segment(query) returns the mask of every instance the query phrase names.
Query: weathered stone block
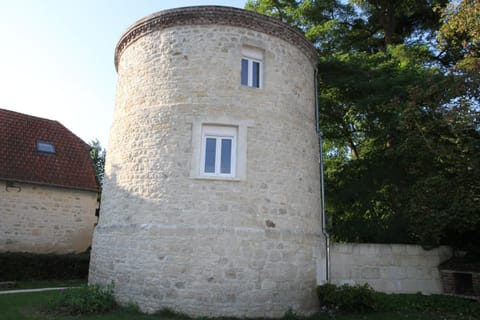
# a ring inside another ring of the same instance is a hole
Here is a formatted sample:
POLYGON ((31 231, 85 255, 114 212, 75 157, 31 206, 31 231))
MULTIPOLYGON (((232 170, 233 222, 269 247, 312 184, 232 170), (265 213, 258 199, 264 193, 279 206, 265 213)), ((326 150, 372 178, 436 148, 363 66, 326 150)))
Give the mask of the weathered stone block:
POLYGON ((367 279, 379 279, 380 277, 380 269, 377 267, 366 267, 362 268, 362 278, 367 279))

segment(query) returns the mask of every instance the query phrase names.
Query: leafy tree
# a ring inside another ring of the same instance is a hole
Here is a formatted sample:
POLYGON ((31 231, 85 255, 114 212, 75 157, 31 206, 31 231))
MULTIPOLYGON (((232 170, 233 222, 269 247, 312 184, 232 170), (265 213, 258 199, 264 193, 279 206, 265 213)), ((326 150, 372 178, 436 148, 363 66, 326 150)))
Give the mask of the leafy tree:
POLYGON ((444 243, 473 248, 480 230, 479 193, 480 147, 478 102, 479 78, 479 0, 464 0, 453 5, 446 0, 396 1, 386 0, 314 1, 249 0, 245 8, 277 17, 303 31, 319 52, 319 108, 323 133, 326 140, 324 148, 327 211, 333 222, 332 229, 335 239, 348 241, 420 243, 428 247, 444 243))
POLYGON ((104 174, 105 161, 106 155, 106 151, 101 145, 98 139, 94 139, 96 140, 92 140, 89 144, 91 149, 90 150, 90 156, 92 160, 97 180, 101 188, 103 184, 104 174))
POLYGON ((479 103, 480 87, 478 84, 480 83, 480 0, 463 0, 461 2, 447 6, 442 12, 443 25, 440 28, 437 36, 438 42, 438 46, 441 51, 440 56, 444 64, 450 67, 450 72, 463 76, 461 83, 467 87, 467 92, 470 98, 475 99, 477 104, 479 103))
POLYGON ((404 43, 405 39, 415 37, 420 35, 429 37, 438 29, 440 17, 439 10, 431 10, 436 7, 444 7, 448 1, 446 0, 352 0, 351 3, 355 4, 361 12, 366 21, 365 25, 370 31, 371 35, 379 40, 379 44, 385 46, 393 44, 400 44, 404 43))

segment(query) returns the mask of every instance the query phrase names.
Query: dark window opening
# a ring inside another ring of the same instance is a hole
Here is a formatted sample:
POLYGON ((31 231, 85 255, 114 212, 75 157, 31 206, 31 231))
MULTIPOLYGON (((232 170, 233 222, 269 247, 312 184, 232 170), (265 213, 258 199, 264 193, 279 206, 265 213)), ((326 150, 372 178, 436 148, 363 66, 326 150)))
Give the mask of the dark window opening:
POLYGON ((467 295, 473 295, 473 287, 472 274, 468 273, 454 273, 455 288, 455 292, 456 294, 467 295))

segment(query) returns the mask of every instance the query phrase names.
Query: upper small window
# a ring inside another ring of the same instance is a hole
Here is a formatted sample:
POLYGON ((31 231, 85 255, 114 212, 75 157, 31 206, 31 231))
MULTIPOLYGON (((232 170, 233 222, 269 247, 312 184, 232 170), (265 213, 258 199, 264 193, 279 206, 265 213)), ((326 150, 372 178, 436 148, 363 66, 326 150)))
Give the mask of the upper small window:
POLYGON ((249 49, 244 48, 242 51, 241 68, 241 84, 245 86, 260 88, 262 87, 263 57, 261 50, 249 49))
POLYGON ((37 150, 38 152, 54 154, 55 152, 55 147, 53 143, 44 141, 37 141, 37 150))

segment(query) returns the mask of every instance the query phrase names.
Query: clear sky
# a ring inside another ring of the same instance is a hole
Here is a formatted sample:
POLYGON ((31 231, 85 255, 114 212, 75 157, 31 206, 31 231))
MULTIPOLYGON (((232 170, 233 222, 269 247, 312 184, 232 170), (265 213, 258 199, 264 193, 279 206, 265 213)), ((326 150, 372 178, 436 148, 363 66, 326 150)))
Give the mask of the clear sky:
POLYGON ((169 8, 197 5, 223 5, 243 8, 246 0, 118 0, 0 0, 0 100, 1 108, 59 121, 86 142, 98 138, 103 146, 107 147, 109 131, 113 116, 116 75, 114 64, 114 49, 121 34, 134 22, 152 13, 169 8))

